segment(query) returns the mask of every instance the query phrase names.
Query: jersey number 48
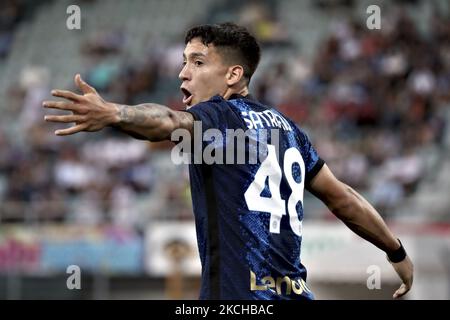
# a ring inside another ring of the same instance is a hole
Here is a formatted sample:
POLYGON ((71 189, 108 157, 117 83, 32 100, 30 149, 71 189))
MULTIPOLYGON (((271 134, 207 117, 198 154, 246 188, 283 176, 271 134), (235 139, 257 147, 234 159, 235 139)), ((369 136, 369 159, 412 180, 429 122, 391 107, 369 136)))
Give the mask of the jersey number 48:
MULTIPOLYGON (((268 154, 256 173, 253 181, 249 186, 244 195, 249 210, 270 213, 270 224, 269 231, 272 233, 280 233, 280 223, 282 216, 286 214, 286 202, 281 198, 280 187, 282 176, 282 171, 277 160, 275 146, 268 145, 268 154), (261 194, 265 187, 265 183, 267 179, 271 197, 262 197, 261 194)), ((302 221, 300 221, 297 212, 296 207, 299 201, 303 205, 305 166, 303 159, 297 148, 290 148, 285 151, 283 167, 286 178, 292 192, 287 201, 287 209, 289 216, 289 221, 293 232, 298 236, 302 236, 302 221), (293 175, 292 169, 294 162, 300 166, 301 178, 300 182, 296 181, 293 175)))

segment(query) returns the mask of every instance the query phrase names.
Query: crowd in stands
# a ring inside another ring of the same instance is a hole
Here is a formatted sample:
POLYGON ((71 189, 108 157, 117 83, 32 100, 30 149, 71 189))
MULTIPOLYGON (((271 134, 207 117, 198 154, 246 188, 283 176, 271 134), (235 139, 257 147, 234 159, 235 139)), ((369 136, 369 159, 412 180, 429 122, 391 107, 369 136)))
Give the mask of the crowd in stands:
POLYGON ((19 0, 7 0, 0 2, 0 60, 5 58, 8 53, 13 40, 14 32, 17 26, 21 21, 23 17, 23 9, 19 0))
POLYGON ((319 46, 312 64, 305 63, 301 57, 293 56, 291 60, 278 62, 273 68, 268 69, 256 86, 256 96, 268 104, 275 105, 300 125, 310 131, 317 149, 339 178, 360 190, 365 191, 378 209, 387 215, 393 210, 408 196, 412 194, 426 173, 421 151, 431 146, 440 147, 446 126, 444 110, 450 106, 450 19, 435 12, 430 23, 429 34, 421 34, 411 18, 404 11, 399 10, 386 17, 381 31, 367 29, 364 21, 352 20, 342 21, 332 26, 329 34, 319 46))
MULTIPOLYGON (((401 10, 385 20, 382 31, 368 30, 363 21, 347 20, 333 26, 325 39, 320 43, 312 62, 293 50, 290 59, 283 59, 259 71, 251 85, 252 93, 263 102, 277 107, 307 132, 321 155, 339 178, 365 193, 383 213, 390 213, 409 195, 413 194, 426 173, 420 152, 431 146, 440 147, 446 124, 442 111, 450 106, 450 18, 434 14, 428 34, 420 34, 411 18, 401 10)), ((158 191, 158 201, 146 209, 155 218, 192 219, 186 167, 173 168, 176 175, 158 171, 157 153, 170 153, 170 144, 152 144, 132 139, 112 129, 93 134, 83 133, 67 138, 56 137, 53 132, 57 126, 44 123, 41 102, 49 97, 49 71, 41 67, 27 67, 8 90, 9 101, 1 106, 19 129, 15 135, 0 126, 0 219, 4 222, 31 220, 62 222, 69 221, 94 224, 108 222, 138 224, 142 221, 133 214, 139 199, 150 197, 158 191)), ((176 83, 184 43, 177 43, 149 50, 141 61, 135 62, 113 60, 126 52, 126 35, 117 30, 96 34, 79 49, 86 57, 86 68, 81 74, 107 99, 122 103, 135 104, 149 101, 160 88, 161 83, 176 83)), ((20 20, 20 15, 10 14, 3 20, 4 10, 0 10, 0 58, 8 53, 7 35, 20 20)), ((169 100, 158 101, 178 110, 182 107, 177 83, 169 100)), ((267 23, 262 22, 263 12, 258 11, 255 19, 264 37, 267 23)), ((273 39, 284 43, 286 36, 275 32, 273 39)), ((276 22, 271 21, 272 30, 283 30, 276 22)), ((8 12, 14 12, 14 1, 6 1, 12 4, 8 12)))

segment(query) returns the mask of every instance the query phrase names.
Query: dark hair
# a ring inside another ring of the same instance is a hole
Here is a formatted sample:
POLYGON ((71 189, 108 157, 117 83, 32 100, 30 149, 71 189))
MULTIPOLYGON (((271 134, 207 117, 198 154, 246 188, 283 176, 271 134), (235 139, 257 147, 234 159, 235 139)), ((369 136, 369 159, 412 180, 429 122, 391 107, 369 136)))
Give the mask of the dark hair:
POLYGON ((227 22, 228 23, 216 24, 208 24, 196 26, 186 32, 185 43, 186 44, 195 38, 200 38, 203 44, 206 45, 212 44, 217 47, 223 58, 230 63, 236 63, 242 65, 244 72, 244 76, 247 80, 249 82, 258 65, 260 58, 260 48, 254 36, 251 35, 245 27, 239 26, 233 23, 227 22))

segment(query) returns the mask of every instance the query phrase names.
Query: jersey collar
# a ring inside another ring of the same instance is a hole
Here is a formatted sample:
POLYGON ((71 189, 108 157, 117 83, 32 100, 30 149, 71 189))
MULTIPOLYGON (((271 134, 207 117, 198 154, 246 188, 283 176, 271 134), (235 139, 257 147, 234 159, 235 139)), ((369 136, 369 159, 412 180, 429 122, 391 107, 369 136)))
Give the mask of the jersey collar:
POLYGON ((240 94, 235 93, 231 95, 228 100, 237 99, 245 99, 254 100, 253 96, 249 94, 248 94, 245 96, 244 96, 240 94))

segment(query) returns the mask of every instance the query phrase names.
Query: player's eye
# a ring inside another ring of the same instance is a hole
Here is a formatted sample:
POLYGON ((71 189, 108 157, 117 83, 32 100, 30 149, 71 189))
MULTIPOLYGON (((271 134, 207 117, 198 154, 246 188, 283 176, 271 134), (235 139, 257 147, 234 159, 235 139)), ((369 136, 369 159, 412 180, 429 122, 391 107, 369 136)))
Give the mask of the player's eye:
POLYGON ((196 66, 199 66, 203 64, 203 62, 199 60, 196 60, 195 63, 196 66))
POLYGON ((183 61, 182 64, 183 68, 185 66, 187 62, 185 61, 183 61))

